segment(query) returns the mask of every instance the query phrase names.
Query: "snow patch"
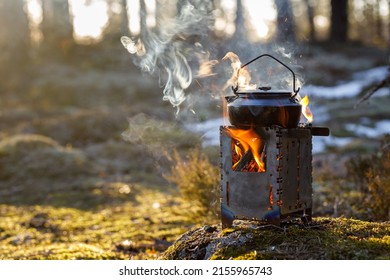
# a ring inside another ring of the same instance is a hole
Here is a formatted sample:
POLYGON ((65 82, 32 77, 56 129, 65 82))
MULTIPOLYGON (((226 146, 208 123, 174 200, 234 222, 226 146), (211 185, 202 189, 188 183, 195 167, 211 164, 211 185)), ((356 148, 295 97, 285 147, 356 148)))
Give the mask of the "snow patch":
POLYGON ((346 127, 347 130, 359 136, 362 136, 372 138, 376 138, 379 136, 386 134, 390 134, 390 120, 383 120, 377 122, 374 127, 369 127, 364 125, 358 124, 347 124, 346 127))
MULTIPOLYGON (((343 82, 338 85, 329 87, 324 86, 306 85, 301 89, 301 95, 308 95, 310 99, 310 97, 315 97, 331 99, 355 97, 361 93, 365 87, 372 85, 373 83, 377 83, 384 79, 388 74, 387 66, 378 67, 364 71, 358 72, 353 75, 353 80, 348 82, 343 82)), ((390 88, 382 88, 380 91, 380 95, 382 96, 390 94, 390 88)))

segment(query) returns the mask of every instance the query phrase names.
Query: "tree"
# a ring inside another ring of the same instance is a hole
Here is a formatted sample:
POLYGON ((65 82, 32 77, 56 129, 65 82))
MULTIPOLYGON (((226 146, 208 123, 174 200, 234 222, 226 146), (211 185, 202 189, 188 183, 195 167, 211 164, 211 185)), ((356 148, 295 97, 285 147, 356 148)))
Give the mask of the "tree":
POLYGON ((233 35, 233 38, 238 41, 243 42, 247 42, 247 38, 245 30, 245 24, 244 9, 242 4, 242 0, 236 0, 236 10, 235 27, 235 31, 233 35))
POLYGON ((43 46, 45 51, 48 50, 55 54, 65 54, 73 43, 73 26, 70 13, 68 0, 42 0, 43 20, 42 18, 41 28, 43 35, 43 46))
POLYGON ((295 26, 293 14, 291 5, 290 0, 275 0, 275 2, 277 13, 277 31, 276 40, 279 41, 287 41, 294 42, 295 40, 295 26))
POLYGON ((104 30, 103 36, 105 41, 110 40, 117 42, 121 36, 130 35, 129 23, 128 6, 127 0, 106 0, 108 7, 108 23, 104 30), (120 5, 120 12, 115 11, 115 5, 120 5))
POLYGON ((129 26, 128 6, 127 0, 121 0, 121 20, 120 29, 122 34, 126 34, 130 33, 129 26))
POLYGON ((7 71, 0 74, 4 78, 3 74, 5 74, 13 70, 19 71, 25 65, 26 65, 29 57, 30 41, 30 34, 28 18, 24 10, 24 0, 9 0, 0 2, 0 51, 0 66, 7 71))
POLYGON ((307 14, 309 25, 309 39, 311 42, 315 42, 316 40, 315 32, 314 15, 314 11, 312 3, 312 1, 308 0, 303 1, 305 2, 307 10, 307 14))
POLYGON ((343 43, 347 41, 348 37, 348 0, 331 0, 331 21, 330 40, 333 42, 343 43))
POLYGON ((148 31, 147 30, 147 20, 146 22, 147 14, 146 5, 145 0, 140 0, 140 32, 141 36, 145 35, 148 31))
POLYGON ((222 43, 221 49, 224 54, 230 50, 234 49, 236 53, 243 54, 248 53, 248 48, 249 42, 248 37, 248 33, 245 26, 245 9, 242 3, 242 0, 236 0, 236 15, 234 23, 235 27, 235 31, 232 36, 226 41, 222 43))

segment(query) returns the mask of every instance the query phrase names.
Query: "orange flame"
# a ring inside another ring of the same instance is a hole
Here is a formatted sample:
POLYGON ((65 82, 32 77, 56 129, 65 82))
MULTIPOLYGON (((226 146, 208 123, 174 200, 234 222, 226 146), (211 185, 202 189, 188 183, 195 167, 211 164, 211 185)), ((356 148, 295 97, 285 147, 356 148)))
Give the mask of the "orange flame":
POLYGON ((237 82, 238 88, 244 89, 247 90, 252 90, 256 89, 257 85, 256 84, 252 84, 250 83, 251 79, 251 76, 249 72, 246 68, 241 68, 237 73, 237 82))
POLYGON ((230 86, 241 88, 241 89, 252 90, 256 89, 256 85, 250 83, 251 81, 251 76, 248 70, 244 68, 241 68, 241 62, 239 58, 236 54, 232 52, 228 52, 223 58, 223 60, 229 59, 231 62, 231 67, 233 68, 233 72, 232 77, 228 80, 226 84, 225 89, 229 87, 230 86))
POLYGON ((238 171, 242 171, 236 169, 240 163, 248 153, 251 153, 251 156, 246 158, 246 162, 243 164, 247 165, 246 170, 253 172, 265 172, 265 163, 263 162, 261 154, 264 147, 264 144, 261 138, 257 135, 253 129, 248 129, 248 130, 233 128, 229 128, 228 132, 234 141, 233 144, 235 155, 233 158, 233 164, 232 169, 238 171))
POLYGON ((300 103, 302 107, 302 113, 309 123, 311 123, 313 120, 313 115, 308 105, 309 105, 309 100, 308 96, 306 96, 300 100, 300 103))

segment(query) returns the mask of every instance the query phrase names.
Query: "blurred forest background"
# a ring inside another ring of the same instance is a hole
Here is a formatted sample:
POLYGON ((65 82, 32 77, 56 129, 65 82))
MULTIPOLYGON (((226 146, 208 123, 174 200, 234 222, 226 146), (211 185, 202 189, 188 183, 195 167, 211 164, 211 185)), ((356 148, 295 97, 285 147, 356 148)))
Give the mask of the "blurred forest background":
POLYGON ((283 57, 304 79, 304 84, 313 89, 313 96, 306 92, 311 101, 315 125, 329 126, 333 135, 314 156, 314 214, 318 216, 344 216, 365 220, 388 221, 390 217, 390 139, 385 134, 390 132, 390 105, 388 76, 390 37, 390 2, 386 0, 245 0, 0 0, 0 244, 0 259, 143 258, 156 258, 181 234, 197 224, 218 222, 218 146, 201 144, 205 138, 195 128, 199 124, 222 117, 221 90, 208 78, 207 82, 194 80, 187 97, 192 103, 183 106, 177 117, 170 103, 162 101, 162 89, 157 75, 147 75, 133 64, 133 58, 120 43, 121 35, 137 38, 148 32, 160 33, 168 19, 174 19, 188 3, 205 11, 211 18, 206 35, 199 39, 211 59, 220 61, 229 50, 237 53, 244 62, 264 52, 283 57), (353 85, 346 90, 357 91, 353 96, 336 94, 344 84, 353 85), (381 89, 366 100, 358 103, 379 85, 381 89), (314 94, 321 89, 329 92, 329 97, 314 94))

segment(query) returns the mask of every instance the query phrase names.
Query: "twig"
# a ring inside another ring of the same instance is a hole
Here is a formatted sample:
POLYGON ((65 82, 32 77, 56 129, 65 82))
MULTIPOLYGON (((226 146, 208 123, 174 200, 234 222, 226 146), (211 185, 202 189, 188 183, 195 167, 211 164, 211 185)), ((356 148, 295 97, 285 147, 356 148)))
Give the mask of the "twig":
POLYGON ((388 75, 378 84, 373 88, 366 93, 354 106, 354 108, 356 108, 362 103, 365 101, 366 101, 380 89, 386 86, 386 84, 389 84, 390 86, 390 65, 389 68, 388 75))
POLYGON ((241 159, 238 163, 235 169, 237 171, 242 171, 248 163, 249 163, 254 159, 251 150, 248 150, 241 159))

